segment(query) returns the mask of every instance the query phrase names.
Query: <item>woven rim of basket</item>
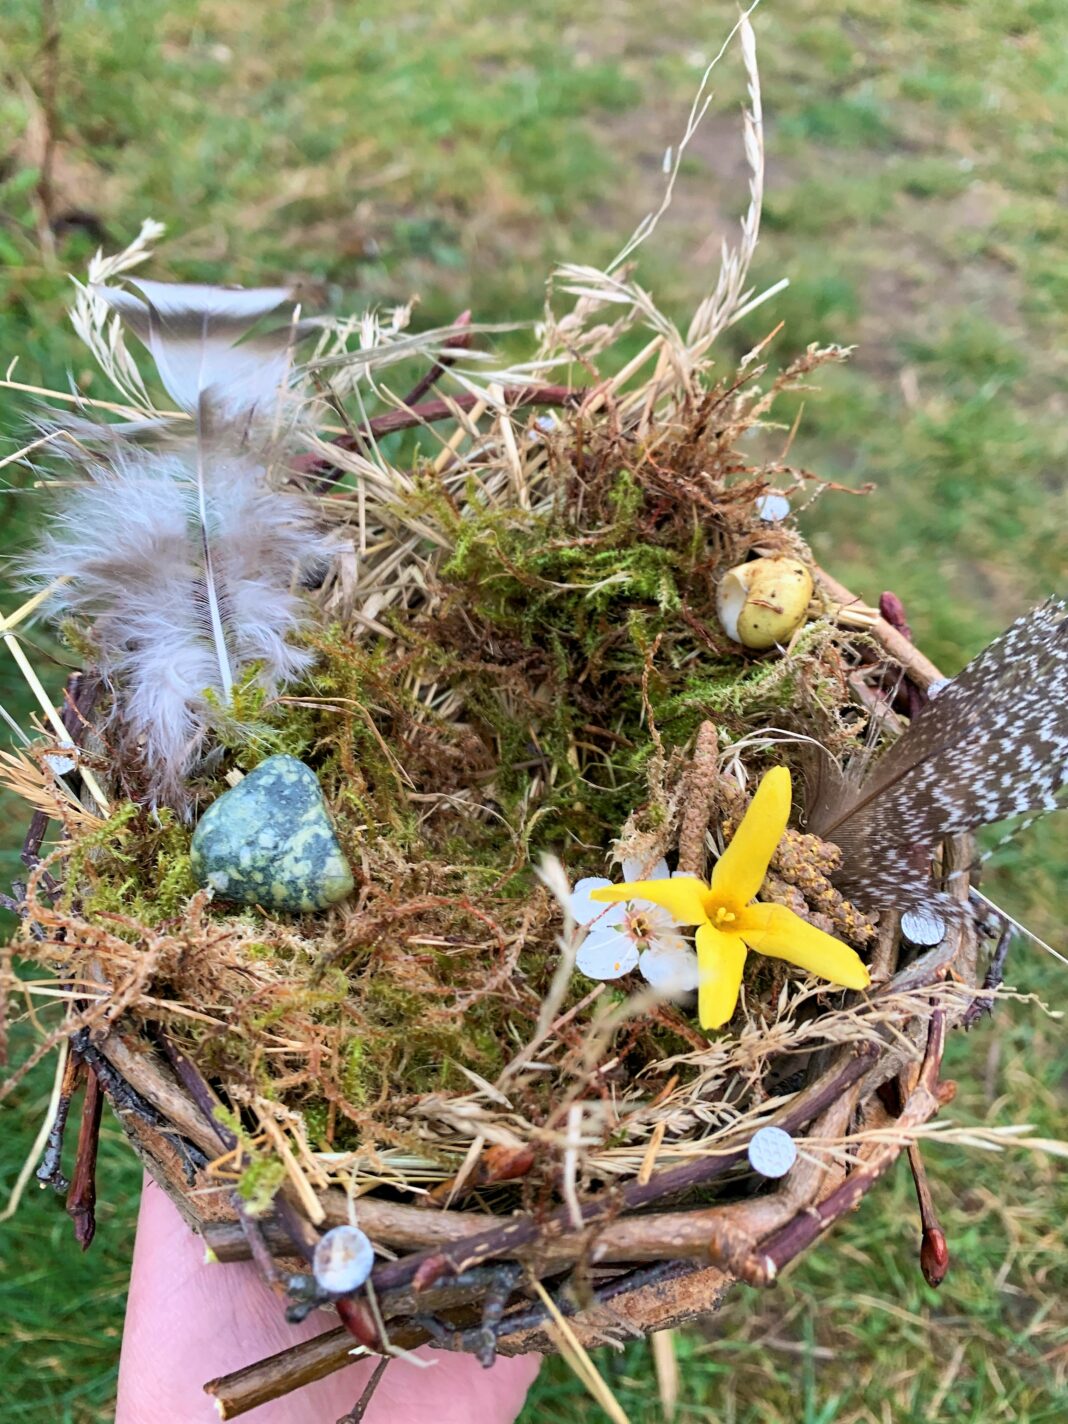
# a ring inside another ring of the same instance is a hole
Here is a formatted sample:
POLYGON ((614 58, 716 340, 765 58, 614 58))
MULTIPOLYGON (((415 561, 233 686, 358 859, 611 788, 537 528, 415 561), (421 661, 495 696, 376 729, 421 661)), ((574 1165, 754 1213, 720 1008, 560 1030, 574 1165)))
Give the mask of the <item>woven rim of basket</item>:
MULTIPOLYGON (((585 1344, 663 1329, 714 1309, 734 1280, 765 1285, 864 1196, 953 1092, 938 1079, 947 1031, 965 1019, 981 981, 978 938, 970 917, 961 916, 938 946, 902 965, 898 916, 883 915, 872 957, 874 1006, 892 997, 902 1006, 899 1018, 882 1029, 877 1041, 821 1050, 821 1070, 770 1120, 799 1138, 856 1140, 848 1168, 837 1159, 803 1158, 777 1189, 741 1201, 672 1210, 670 1201, 720 1178, 745 1157, 749 1127, 724 1152, 645 1173, 580 1202, 581 1224, 566 1205, 545 1217, 491 1215, 473 1208, 437 1210, 360 1197, 359 1225, 390 1256, 373 1273, 374 1297, 362 1291, 340 1304, 347 1324, 207 1385, 223 1418, 235 1416, 350 1362, 355 1337, 370 1350, 407 1349, 426 1341, 483 1356, 566 1349, 568 1334, 585 1344), (582 1269, 588 1305, 580 1310, 537 1284, 578 1267, 582 1269), (525 1283, 532 1298, 499 1317, 494 1301, 525 1283)), ((75 1045, 92 1062, 130 1140, 155 1179, 220 1262, 253 1258, 263 1275, 278 1280, 279 1267, 300 1270, 322 1230, 350 1220, 350 1202, 338 1188, 320 1193, 315 1214, 283 1188, 269 1217, 259 1222, 238 1214, 221 1193, 197 1194, 183 1140, 213 1160, 225 1150, 198 1072, 178 1057, 168 1068, 135 1039, 112 1032, 105 1040, 75 1045)), ((823 592, 837 605, 841 621, 866 631, 920 688, 940 678, 939 670, 896 630, 822 571, 823 592)), ((955 836, 943 847, 943 865, 958 898, 968 899, 972 838, 955 836)))

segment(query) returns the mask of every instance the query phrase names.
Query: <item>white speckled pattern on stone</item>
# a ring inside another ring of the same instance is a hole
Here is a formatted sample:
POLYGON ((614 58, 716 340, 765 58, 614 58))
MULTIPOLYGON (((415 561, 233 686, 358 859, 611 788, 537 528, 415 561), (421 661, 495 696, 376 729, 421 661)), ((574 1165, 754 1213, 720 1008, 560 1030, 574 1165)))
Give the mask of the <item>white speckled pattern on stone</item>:
POLYGON ((192 868, 199 882, 227 901, 295 912, 320 910, 346 897, 353 887, 352 875, 331 825, 315 773, 294 757, 280 755, 269 758, 208 807, 196 828, 191 845, 192 868))

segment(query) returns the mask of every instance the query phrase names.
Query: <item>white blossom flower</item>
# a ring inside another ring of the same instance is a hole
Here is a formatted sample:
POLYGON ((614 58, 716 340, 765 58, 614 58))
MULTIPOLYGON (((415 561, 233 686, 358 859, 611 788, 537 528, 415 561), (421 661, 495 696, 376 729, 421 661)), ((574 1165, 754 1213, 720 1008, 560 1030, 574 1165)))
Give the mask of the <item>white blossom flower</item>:
MULTIPOLYGON (((678 923, 669 912, 641 899, 604 905, 592 901, 592 892, 613 883, 602 877, 589 877, 577 882, 570 900, 570 912, 578 924, 590 930, 577 953, 577 968, 590 979, 612 980, 638 969, 650 984, 671 994, 696 989, 698 980, 696 955, 679 930, 678 923)), ((665 879, 671 875, 663 858, 647 872, 641 860, 625 857, 622 867, 625 882, 665 879)))

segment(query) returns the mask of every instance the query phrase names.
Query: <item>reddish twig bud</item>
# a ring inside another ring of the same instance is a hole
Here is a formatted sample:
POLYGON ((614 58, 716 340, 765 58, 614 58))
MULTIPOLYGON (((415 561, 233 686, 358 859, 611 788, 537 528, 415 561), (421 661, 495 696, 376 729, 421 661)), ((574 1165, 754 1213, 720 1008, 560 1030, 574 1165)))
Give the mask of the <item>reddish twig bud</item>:
POLYGON ((382 1346, 376 1324, 367 1301, 361 1297, 345 1297, 335 1301, 338 1315, 344 1325, 357 1340, 370 1350, 381 1351, 382 1346))
POLYGON ((900 599, 893 592, 887 591, 881 594, 879 604, 880 615, 894 628, 910 641, 912 641, 912 631, 907 621, 904 607, 900 599))
POLYGON ((924 1230, 921 1241, 920 1256, 921 1271, 928 1285, 935 1288, 941 1285, 949 1270, 950 1256, 945 1235, 941 1228, 936 1226, 929 1226, 924 1230))
POLYGON ((417 1293, 427 1289, 437 1281, 443 1274, 452 1273, 454 1269, 448 1258, 443 1253, 437 1253, 423 1260, 411 1276, 412 1288, 417 1293))

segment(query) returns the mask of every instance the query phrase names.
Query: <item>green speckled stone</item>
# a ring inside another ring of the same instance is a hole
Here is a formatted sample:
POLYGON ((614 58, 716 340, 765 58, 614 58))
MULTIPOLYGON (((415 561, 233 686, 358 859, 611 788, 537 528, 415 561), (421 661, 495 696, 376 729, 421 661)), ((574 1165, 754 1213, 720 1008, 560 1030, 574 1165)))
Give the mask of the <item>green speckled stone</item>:
POLYGON ((192 866, 198 881, 224 900, 295 912, 319 910, 344 898, 353 888, 353 877, 331 825, 317 779, 309 768, 291 756, 277 755, 267 759, 211 805, 197 824, 191 847, 192 866))

